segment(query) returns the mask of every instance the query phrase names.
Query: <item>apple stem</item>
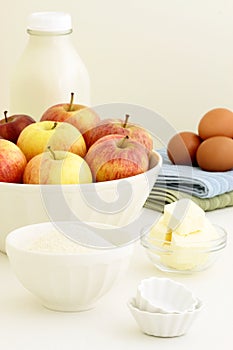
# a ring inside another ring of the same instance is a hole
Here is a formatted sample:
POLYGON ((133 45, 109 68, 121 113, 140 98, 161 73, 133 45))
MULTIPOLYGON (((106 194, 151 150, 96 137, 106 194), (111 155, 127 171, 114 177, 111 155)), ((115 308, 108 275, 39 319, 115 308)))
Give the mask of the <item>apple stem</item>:
POLYGON ((125 141, 129 139, 129 136, 127 135, 121 139, 118 143, 117 146, 120 148, 124 148, 125 141))
POLYGON ((54 124, 51 129, 51 130, 55 129, 58 123, 56 122, 54 122, 54 124))
POLYGON ((125 116, 125 120, 123 126, 123 128, 126 128, 128 121, 128 120, 130 116, 131 115, 127 114, 125 116))
POLYGON ((54 160, 56 160, 55 152, 51 149, 51 146, 48 146, 47 148, 51 154, 54 160))
POLYGON ((72 111, 73 110, 73 106, 74 94, 75 93, 71 92, 71 96, 70 101, 68 108, 68 111, 72 111))
POLYGON ((7 113, 9 112, 5 111, 4 112, 5 122, 7 123, 8 122, 7 113))

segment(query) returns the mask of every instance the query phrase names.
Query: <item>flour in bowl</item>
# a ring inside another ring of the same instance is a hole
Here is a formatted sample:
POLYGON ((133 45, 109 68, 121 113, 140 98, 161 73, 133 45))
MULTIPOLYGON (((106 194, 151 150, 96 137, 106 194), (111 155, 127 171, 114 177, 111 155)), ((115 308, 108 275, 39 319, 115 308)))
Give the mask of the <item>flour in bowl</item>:
POLYGON ((32 243, 29 247, 28 249, 31 251, 41 252, 54 253, 66 253, 70 254, 79 253, 89 253, 94 251, 90 249, 82 246, 77 243, 73 242, 67 238, 61 233, 55 229, 43 234, 34 241, 32 243))

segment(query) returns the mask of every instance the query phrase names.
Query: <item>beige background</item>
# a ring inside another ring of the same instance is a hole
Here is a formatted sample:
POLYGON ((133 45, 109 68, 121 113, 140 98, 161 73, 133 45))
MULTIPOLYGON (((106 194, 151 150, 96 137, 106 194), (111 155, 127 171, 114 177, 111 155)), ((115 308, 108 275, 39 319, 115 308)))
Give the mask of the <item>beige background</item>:
POLYGON ((74 29, 73 37, 79 51, 90 73, 92 88, 92 105, 113 102, 125 102, 140 105, 156 111, 164 117, 178 130, 196 130, 197 124, 202 115, 208 110, 215 107, 225 107, 233 109, 233 1, 229 0, 87 0, 23 0, 19 1, 11 0, 6 1, 1 0, 0 23, 1 36, 0 73, 1 86, 0 91, 0 114, 8 108, 9 92, 9 77, 12 67, 26 44, 27 36, 25 31, 27 15, 32 11, 56 10, 69 12, 72 16, 74 29))

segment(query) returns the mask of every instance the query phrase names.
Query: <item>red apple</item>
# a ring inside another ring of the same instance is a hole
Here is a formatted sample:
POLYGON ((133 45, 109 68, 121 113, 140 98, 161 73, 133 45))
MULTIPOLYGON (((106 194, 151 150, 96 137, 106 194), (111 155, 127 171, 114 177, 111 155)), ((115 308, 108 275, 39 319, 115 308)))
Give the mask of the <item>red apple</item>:
POLYGON ((13 142, 16 143, 19 136, 19 135, 24 128, 28 125, 35 123, 34 119, 28 115, 20 114, 16 114, 9 117, 7 117, 7 111, 4 112, 5 118, 1 120, 0 121, 0 134, 3 138, 13 142))
POLYGON ((19 147, 12 142, 8 140, 2 139, 0 139, 0 182, 19 183, 23 180, 22 179, 23 173, 27 163, 26 158, 22 151, 21 151, 19 147))
MULTIPOLYGON (((114 139, 112 138, 117 139, 122 139, 124 136, 120 134, 108 134, 110 135, 106 135, 98 139, 95 143, 95 145, 106 141, 109 140, 114 139)), ((128 136, 127 137, 128 139, 128 136)))
POLYGON ((84 136, 86 142, 87 148, 94 144, 97 140, 106 135, 113 134, 119 134, 125 136, 129 136, 130 138, 135 140, 143 145, 150 151, 153 149, 153 140, 151 134, 146 129, 139 125, 127 122, 130 116, 126 114, 125 121, 118 119, 108 119, 100 121, 96 126, 85 133, 84 136))
POLYGON ((91 169, 94 181, 98 182, 118 179, 133 176, 147 171, 149 167, 149 156, 150 152, 142 145, 136 141, 131 139, 127 136, 119 137, 119 135, 110 135, 105 137, 105 140, 101 139, 92 145, 87 152, 85 159, 91 169))
POLYGON ((84 159, 80 156, 70 152, 62 151, 54 151, 50 149, 46 152, 44 152, 34 156, 27 164, 23 176, 23 182, 26 184, 71 184, 92 183, 92 176, 91 171, 88 165, 84 159))
POLYGON ((46 121, 46 120, 62 122, 67 122, 73 125, 83 134, 87 131, 93 128, 100 120, 99 116, 95 112, 95 111, 88 107, 80 104, 73 104, 74 93, 71 93, 71 98, 70 103, 63 103, 52 106, 45 111, 41 118, 41 121, 46 121))

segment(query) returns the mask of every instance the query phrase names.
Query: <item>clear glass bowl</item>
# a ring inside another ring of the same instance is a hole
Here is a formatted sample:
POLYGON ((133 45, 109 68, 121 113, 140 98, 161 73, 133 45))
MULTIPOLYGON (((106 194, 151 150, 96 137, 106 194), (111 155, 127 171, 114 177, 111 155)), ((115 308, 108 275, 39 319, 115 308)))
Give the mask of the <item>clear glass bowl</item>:
POLYGON ((204 270, 210 266, 215 262, 219 255, 226 245, 227 239, 227 233, 223 228, 217 225, 214 225, 218 235, 217 239, 206 241, 197 242, 189 244, 181 245, 175 244, 174 242, 162 240, 152 237, 151 238, 149 233, 142 236, 141 241, 142 246, 144 247, 147 255, 154 266, 161 270, 166 272, 187 273, 195 272, 204 270))

